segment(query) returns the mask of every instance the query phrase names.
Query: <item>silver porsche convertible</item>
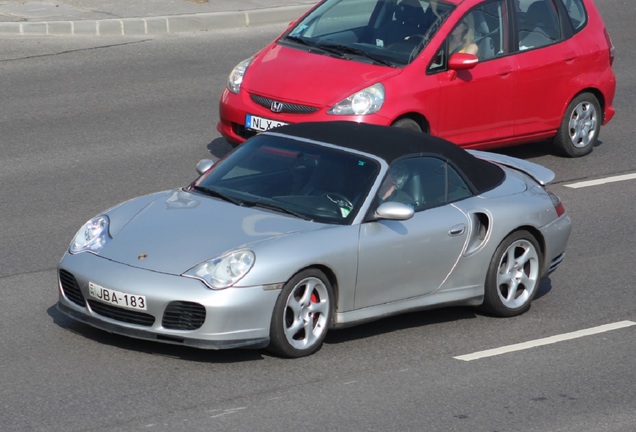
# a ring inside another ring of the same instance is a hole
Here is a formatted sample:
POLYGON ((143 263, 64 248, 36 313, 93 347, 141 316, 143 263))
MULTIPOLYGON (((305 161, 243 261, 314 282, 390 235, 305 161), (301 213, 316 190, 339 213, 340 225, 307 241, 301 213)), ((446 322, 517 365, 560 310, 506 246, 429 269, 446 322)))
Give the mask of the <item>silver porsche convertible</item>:
POLYGON ((59 309, 72 318, 112 333, 161 342, 211 349, 264 346, 277 355, 294 358, 312 354, 320 348, 328 331, 404 312, 448 305, 470 305, 496 316, 514 316, 528 311, 542 279, 563 261, 572 223, 559 198, 544 187, 554 179, 553 172, 537 164, 499 154, 466 151, 446 141, 401 129, 343 122, 292 124, 251 138, 217 163, 207 160, 198 163, 199 177, 187 187, 160 192, 127 201, 90 219, 76 234, 59 265, 59 309))

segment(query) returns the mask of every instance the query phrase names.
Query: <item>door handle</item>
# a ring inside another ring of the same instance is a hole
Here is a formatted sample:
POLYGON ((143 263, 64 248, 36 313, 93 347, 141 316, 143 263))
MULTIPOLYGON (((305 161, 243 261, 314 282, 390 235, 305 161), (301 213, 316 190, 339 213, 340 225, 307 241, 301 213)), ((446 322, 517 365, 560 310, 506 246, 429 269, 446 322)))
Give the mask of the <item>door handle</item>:
POLYGON ((577 58, 577 54, 574 52, 565 52, 563 56, 563 60, 567 63, 573 62, 577 58))
POLYGON ((497 73, 498 75, 503 77, 507 76, 512 73, 512 68, 510 67, 503 67, 499 69, 498 68, 497 73))
POLYGON ((454 226, 448 232, 450 236, 457 236, 463 234, 465 230, 465 224, 461 223, 454 226))

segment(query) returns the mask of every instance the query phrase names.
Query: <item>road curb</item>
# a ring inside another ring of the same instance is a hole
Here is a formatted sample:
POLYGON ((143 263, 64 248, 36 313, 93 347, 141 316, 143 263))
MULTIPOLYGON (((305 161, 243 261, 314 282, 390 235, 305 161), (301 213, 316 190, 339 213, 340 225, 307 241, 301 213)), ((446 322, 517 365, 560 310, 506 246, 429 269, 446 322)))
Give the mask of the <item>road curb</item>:
POLYGON ((290 22, 298 17, 310 8, 306 5, 297 5, 247 11, 203 13, 168 16, 95 20, 20 22, 0 22, 0 35, 49 36, 132 36, 218 30, 290 22))

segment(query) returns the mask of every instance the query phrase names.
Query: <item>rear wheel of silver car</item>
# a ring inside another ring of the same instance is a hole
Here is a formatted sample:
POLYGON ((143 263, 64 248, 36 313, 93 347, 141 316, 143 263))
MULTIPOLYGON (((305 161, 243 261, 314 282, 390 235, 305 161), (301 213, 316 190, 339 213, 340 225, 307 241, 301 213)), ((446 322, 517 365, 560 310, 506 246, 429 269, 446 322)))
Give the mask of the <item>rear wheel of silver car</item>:
POLYGON ((286 283, 281 292, 275 306, 270 329, 270 344, 268 349, 277 354, 287 357, 301 357, 309 355, 317 351, 321 346, 327 333, 332 313, 333 288, 324 273, 316 269, 308 269, 297 274, 286 283))
POLYGON ((506 317, 516 316, 525 312, 530 308, 531 302, 535 296, 541 280, 541 252, 537 242, 533 235, 526 231, 521 230, 513 233, 506 237, 498 247, 491 260, 486 279, 484 302, 482 308, 487 312, 497 316, 506 317))
POLYGON ((572 157, 579 157, 589 154, 593 149, 598 139, 602 122, 602 112, 597 98, 592 93, 583 93, 578 96, 568 105, 563 119, 561 125, 553 142, 557 152, 565 156, 572 157))

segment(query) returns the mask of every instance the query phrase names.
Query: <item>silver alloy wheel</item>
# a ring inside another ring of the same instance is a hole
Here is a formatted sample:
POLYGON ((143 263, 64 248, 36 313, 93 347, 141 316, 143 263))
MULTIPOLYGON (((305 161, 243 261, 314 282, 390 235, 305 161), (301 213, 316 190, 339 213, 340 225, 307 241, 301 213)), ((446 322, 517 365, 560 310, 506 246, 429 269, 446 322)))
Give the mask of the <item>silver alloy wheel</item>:
POLYGON ((534 292, 537 288, 539 280, 539 272, 540 266, 539 257, 536 249, 532 243, 525 239, 521 239, 512 243, 503 254, 498 267, 497 280, 497 292, 502 303, 506 307, 510 309, 516 309, 523 306, 534 297, 534 292))
POLYGON ((329 297, 327 287, 319 278, 309 277, 300 281, 291 291, 287 299, 284 311, 284 332, 287 342, 294 348, 300 350, 309 348, 318 342, 327 330, 327 322, 329 314, 329 297))
POLYGON ((569 122, 569 136, 572 143, 575 147, 580 148, 586 147, 588 145, 593 141, 597 132, 597 125, 599 120, 597 111, 593 104, 587 101, 583 101, 576 106, 572 112, 569 122))

